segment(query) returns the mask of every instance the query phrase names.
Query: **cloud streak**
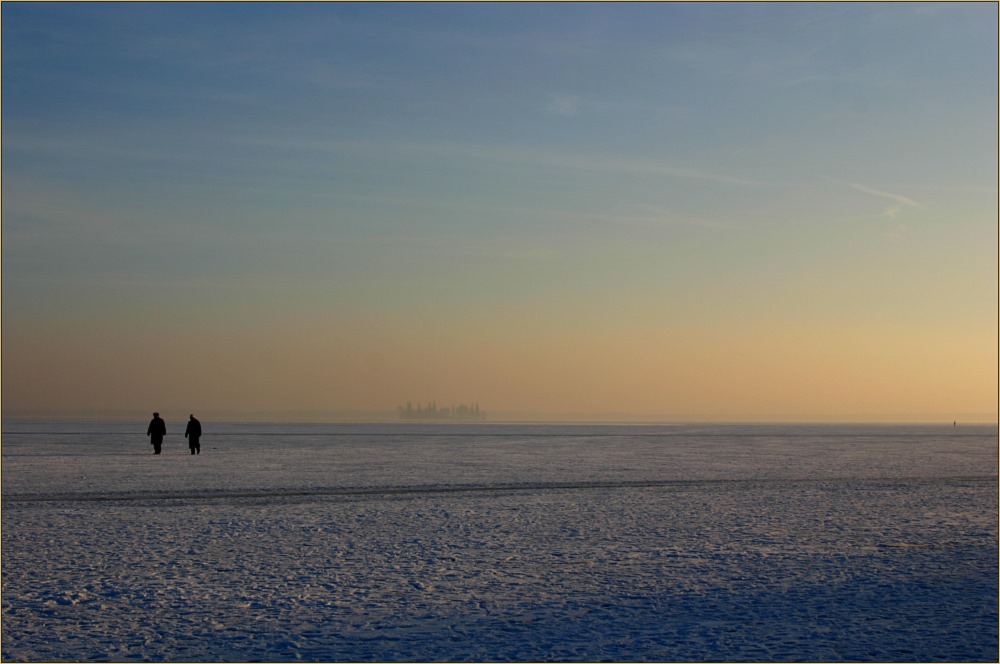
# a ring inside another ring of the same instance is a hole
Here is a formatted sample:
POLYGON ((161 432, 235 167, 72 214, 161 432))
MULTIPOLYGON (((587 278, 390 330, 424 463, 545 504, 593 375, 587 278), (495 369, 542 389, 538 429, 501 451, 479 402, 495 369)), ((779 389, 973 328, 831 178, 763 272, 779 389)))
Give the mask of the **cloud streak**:
POLYGON ((722 173, 638 158, 584 155, 516 146, 510 147, 448 142, 428 143, 397 143, 373 141, 311 141, 294 139, 236 138, 233 143, 281 150, 352 154, 360 157, 405 158, 435 156, 471 159, 476 161, 514 163, 525 166, 635 175, 643 175, 706 181, 722 184, 748 186, 775 186, 776 183, 722 173))
MULTIPOLYGON (((911 208, 918 208, 922 207, 919 203, 914 200, 904 196, 876 189, 862 184, 849 182, 847 185, 859 191, 891 200, 911 208)), ((895 213, 890 215, 894 217, 898 211, 897 207, 895 213)))
POLYGON ((543 107, 546 112, 553 115, 568 117, 576 116, 579 113, 581 100, 580 97, 571 95, 551 95, 543 107))

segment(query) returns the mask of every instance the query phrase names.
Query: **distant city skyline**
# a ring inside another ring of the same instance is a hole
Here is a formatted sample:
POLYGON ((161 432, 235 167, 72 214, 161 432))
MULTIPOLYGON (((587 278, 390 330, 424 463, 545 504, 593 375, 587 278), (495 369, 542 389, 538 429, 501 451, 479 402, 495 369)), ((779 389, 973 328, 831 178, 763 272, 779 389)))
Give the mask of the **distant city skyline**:
POLYGON ((201 413, 256 419, 283 412, 290 418, 388 417, 409 400, 482 404, 492 418, 666 421, 996 421, 998 396, 997 5, 993 3, 6 3, 2 4, 2 410, 14 414, 201 413))

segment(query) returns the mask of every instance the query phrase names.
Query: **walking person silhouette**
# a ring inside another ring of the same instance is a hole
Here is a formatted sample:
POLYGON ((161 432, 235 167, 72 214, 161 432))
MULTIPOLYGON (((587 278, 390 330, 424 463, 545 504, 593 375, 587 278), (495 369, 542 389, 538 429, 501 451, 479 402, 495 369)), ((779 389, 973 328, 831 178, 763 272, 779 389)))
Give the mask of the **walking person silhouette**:
POLYGON ((185 432, 185 436, 188 440, 191 455, 200 454, 201 445, 199 441, 202 431, 200 422, 191 413, 185 432))
POLYGON ((160 455, 163 438, 166 433, 165 421, 159 417, 159 412, 154 412, 153 417, 147 429, 147 436, 150 436, 150 441, 154 449, 154 454, 160 455))

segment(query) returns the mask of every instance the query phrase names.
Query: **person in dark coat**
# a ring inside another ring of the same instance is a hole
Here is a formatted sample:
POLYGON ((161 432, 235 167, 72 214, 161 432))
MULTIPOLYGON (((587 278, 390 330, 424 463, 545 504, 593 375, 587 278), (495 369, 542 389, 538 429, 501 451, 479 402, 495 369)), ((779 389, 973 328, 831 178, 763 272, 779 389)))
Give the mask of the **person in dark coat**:
POLYGON ((188 439, 189 447, 192 455, 196 454, 200 454, 200 441, 199 441, 202 431, 200 422, 191 414, 186 428, 185 435, 188 439))
POLYGON ((149 436, 154 449, 154 454, 161 454, 161 449, 163 438, 166 433, 166 429, 164 420, 160 418, 159 413, 154 412, 153 417, 147 429, 147 436, 149 436))

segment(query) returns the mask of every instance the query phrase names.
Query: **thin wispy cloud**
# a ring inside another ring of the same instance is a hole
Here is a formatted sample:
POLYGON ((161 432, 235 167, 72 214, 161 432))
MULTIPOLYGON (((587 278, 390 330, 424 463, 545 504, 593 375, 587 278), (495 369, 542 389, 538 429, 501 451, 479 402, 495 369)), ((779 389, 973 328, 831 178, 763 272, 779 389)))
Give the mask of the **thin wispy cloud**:
POLYGON ((398 146, 408 150, 468 157, 481 160, 514 162, 537 167, 558 168, 620 174, 646 175, 709 181, 721 184, 767 186, 773 183, 719 172, 643 159, 612 156, 597 156, 522 147, 504 147, 451 143, 398 146))
POLYGON ((695 227, 714 230, 734 230, 740 227, 736 224, 724 222, 714 218, 681 214, 664 208, 660 206, 645 204, 636 204, 630 213, 616 217, 616 221, 625 223, 638 224, 650 227, 681 226, 695 227))
POLYGON ((722 184, 748 186, 775 186, 781 184, 717 171, 678 165, 647 159, 623 157, 615 155, 601 156, 517 146, 499 146, 449 142, 418 143, 354 140, 315 141, 296 138, 252 137, 232 137, 229 141, 234 144, 280 150, 352 155, 358 158, 403 159, 438 157, 448 157, 478 161, 514 163, 525 166, 634 175, 642 175, 707 181, 722 184))
POLYGON ((886 208, 883 212, 885 216, 891 219, 895 219, 899 215, 900 211, 900 207, 896 205, 891 205, 886 208))
MULTIPOLYGON (((920 204, 912 199, 901 195, 876 189, 862 184, 849 182, 847 185, 859 191, 888 199, 909 207, 916 208, 921 208, 920 204)), ((892 216, 898 213, 898 208, 896 208, 892 216)))
POLYGON ((580 97, 571 95, 551 95, 543 107, 543 110, 549 114, 566 117, 570 117, 575 116, 579 113, 581 101, 580 97))

